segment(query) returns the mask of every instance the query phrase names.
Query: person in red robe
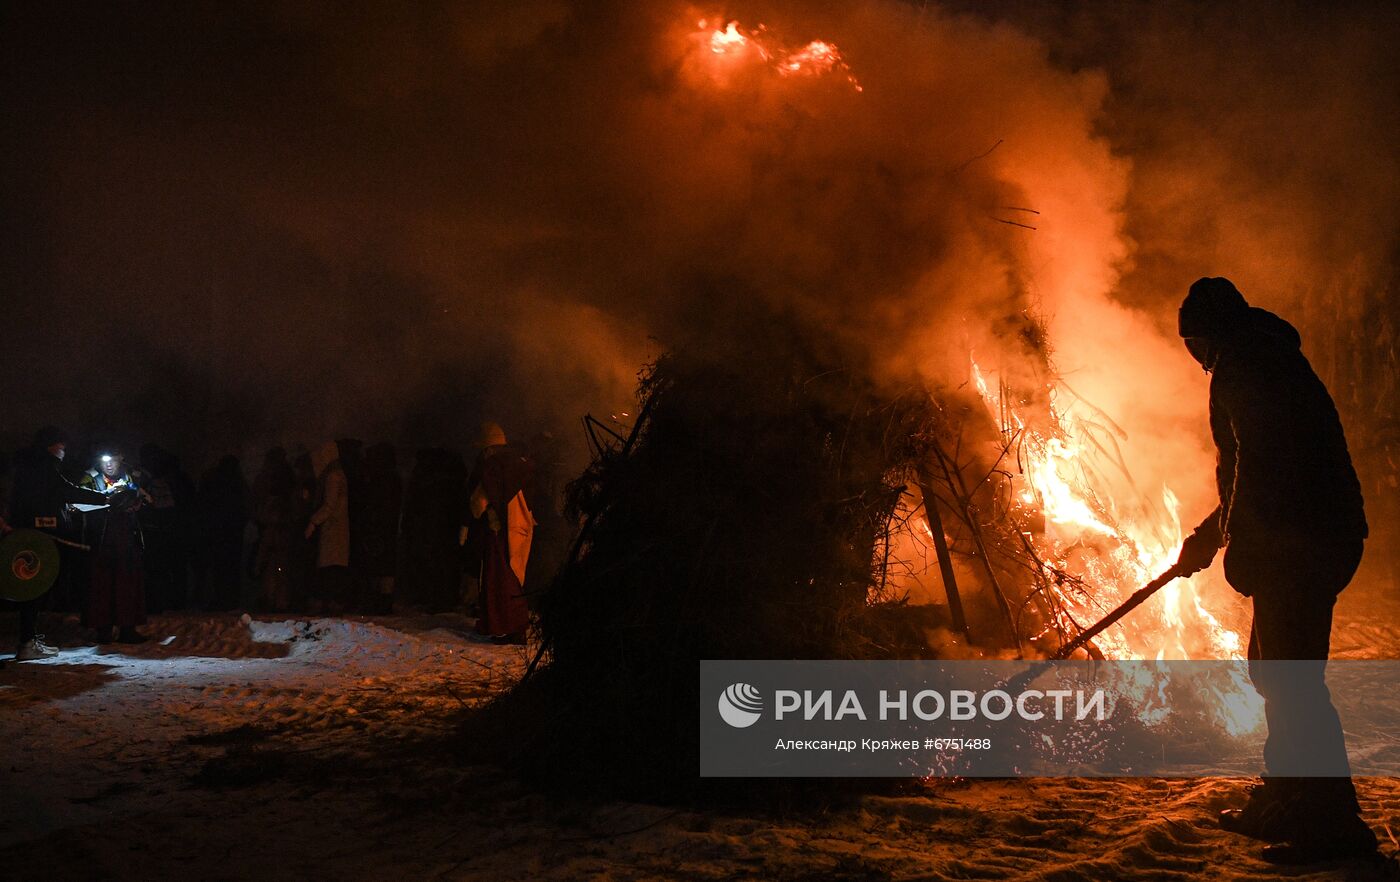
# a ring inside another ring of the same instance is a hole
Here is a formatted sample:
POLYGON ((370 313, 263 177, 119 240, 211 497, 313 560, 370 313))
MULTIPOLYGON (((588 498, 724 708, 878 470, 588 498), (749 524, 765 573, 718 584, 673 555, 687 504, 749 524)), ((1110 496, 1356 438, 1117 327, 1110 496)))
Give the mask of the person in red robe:
POLYGON ((499 643, 524 644, 529 621, 529 611, 523 587, 535 521, 526 502, 526 489, 532 477, 531 461, 508 444, 503 430, 498 424, 486 423, 478 443, 481 451, 467 483, 468 513, 465 538, 468 549, 469 568, 478 567, 480 576, 480 615, 475 629, 499 643))

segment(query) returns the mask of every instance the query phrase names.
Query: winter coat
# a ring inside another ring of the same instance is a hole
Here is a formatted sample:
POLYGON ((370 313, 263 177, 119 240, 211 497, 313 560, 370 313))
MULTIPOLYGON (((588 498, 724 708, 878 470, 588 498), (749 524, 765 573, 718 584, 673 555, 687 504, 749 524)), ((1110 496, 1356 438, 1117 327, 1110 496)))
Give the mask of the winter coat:
POLYGON ((248 518, 250 490, 242 475, 237 459, 231 456, 225 456, 202 476, 197 495, 197 500, 202 526, 206 532, 206 539, 216 545, 240 545, 248 518))
POLYGON ((30 451, 16 466, 14 483, 11 491, 9 524, 15 528, 34 528, 53 533, 64 533, 73 530, 68 504, 105 504, 108 500, 98 491, 73 485, 62 473, 60 460, 43 449, 30 451))
POLYGON ((317 567, 350 566, 350 533, 348 483, 338 458, 338 452, 334 442, 329 442, 313 453, 313 465, 318 476, 317 507, 309 522, 317 528, 317 567))
POLYGON ((137 513, 144 508, 141 500, 145 498, 144 489, 138 481, 138 475, 127 471, 114 481, 109 479, 97 469, 90 469, 84 475, 77 486, 104 494, 115 488, 123 486, 137 490, 141 495, 135 505, 121 512, 113 512, 105 508, 87 513, 84 517, 85 526, 84 530, 85 540, 96 551, 100 553, 107 543, 107 532, 111 527, 131 531, 132 541, 119 543, 124 547, 135 549, 137 553, 144 548, 143 530, 137 513))
POLYGON ((399 529, 403 506, 403 482, 396 470, 392 449, 386 445, 375 445, 366 452, 365 479, 363 483, 364 502, 359 508, 360 516, 359 541, 361 545, 361 557, 359 566, 364 573, 378 577, 396 576, 399 529))
POLYGON ((1355 542, 1368 535, 1361 491, 1333 400, 1301 351, 1299 334, 1289 323, 1263 309, 1250 309, 1247 327, 1221 344, 1210 387, 1210 423, 1218 454, 1216 478, 1220 497, 1220 529, 1231 543, 1286 543, 1293 537, 1355 542))

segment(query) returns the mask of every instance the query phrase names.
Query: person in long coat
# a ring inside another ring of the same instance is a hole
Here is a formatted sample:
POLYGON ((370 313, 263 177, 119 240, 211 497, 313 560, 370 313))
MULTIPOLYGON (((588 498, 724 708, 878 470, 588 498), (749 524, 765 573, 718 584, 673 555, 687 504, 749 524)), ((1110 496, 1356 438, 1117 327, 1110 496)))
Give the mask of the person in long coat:
POLYGON ((259 584, 259 601, 264 608, 281 612, 291 607, 292 561, 294 544, 299 540, 301 524, 296 521, 296 477, 282 447, 275 447, 267 452, 263 468, 255 479, 253 488, 254 514, 258 535, 254 572, 259 584))
POLYGON ((313 593, 317 601, 343 607, 348 601, 352 583, 350 568, 350 535, 348 483, 339 459, 339 451, 335 441, 327 441, 312 453, 312 463, 317 479, 317 506, 306 527, 305 538, 316 537, 316 572, 313 582, 313 593))
POLYGON ((140 483, 144 502, 138 517, 141 526, 145 556, 147 611, 153 613, 184 607, 188 588, 188 566, 185 553, 187 521, 191 519, 191 494, 181 485, 175 457, 155 443, 148 442, 140 447, 140 483))
POLYGON ((403 505, 403 482, 398 472, 395 447, 386 443, 370 446, 365 452, 364 499, 360 508, 360 531, 361 559, 358 566, 369 587, 367 607, 371 612, 388 613, 392 611, 398 562, 399 530, 403 505))
MULTIPOLYGON (((85 624, 96 633, 98 642, 142 643, 146 638, 135 629, 146 622, 146 609, 143 535, 137 516, 142 501, 139 495, 136 503, 123 509, 108 507, 87 514, 87 539, 92 548, 91 581, 84 617, 85 624)), ((120 453, 110 450, 100 456, 96 465, 85 474, 82 485, 105 495, 120 489, 134 489, 141 493, 134 475, 127 469, 120 453)))
POLYGON ((204 536, 203 558, 202 562, 207 578, 207 607, 212 610, 229 610, 240 606, 242 592, 244 533, 248 518, 250 492, 237 457, 225 454, 201 479, 198 495, 198 504, 204 536))
POLYGON ((294 476, 293 516, 293 540, 290 556, 290 581, 289 590, 292 610, 304 610, 310 597, 316 569, 316 542, 306 537, 306 528, 317 508, 318 485, 311 454, 304 451, 293 458, 291 463, 294 476))
POLYGON ((526 490, 531 478, 532 469, 529 459, 508 445, 503 428, 493 423, 486 423, 478 444, 481 450, 467 486, 469 515, 466 540, 473 553, 469 556, 480 566, 481 613, 476 626, 477 631, 501 643, 524 644, 529 621, 529 611, 523 588, 535 521, 526 501, 526 490))
POLYGON ((445 612, 459 607, 463 567, 459 539, 464 517, 466 481, 469 473, 459 452, 440 448, 419 448, 404 494, 401 521, 401 548, 395 592, 398 600, 422 606, 431 612, 445 612))

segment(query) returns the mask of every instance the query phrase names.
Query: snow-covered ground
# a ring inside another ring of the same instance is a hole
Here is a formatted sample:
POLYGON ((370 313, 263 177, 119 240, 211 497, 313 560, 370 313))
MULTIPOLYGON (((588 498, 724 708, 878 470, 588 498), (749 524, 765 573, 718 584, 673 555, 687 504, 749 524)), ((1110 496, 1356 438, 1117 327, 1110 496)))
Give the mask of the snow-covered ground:
MULTIPOLYGON (((1016 780, 936 782, 903 796, 866 796, 847 806, 783 816, 570 799, 534 792, 495 768, 473 764, 455 729, 456 714, 515 680, 528 660, 526 649, 479 642, 462 618, 442 616, 261 621, 226 614, 157 617, 148 628, 152 643, 106 650, 78 646, 72 625, 53 628, 75 645, 55 660, 0 669, 0 879, 552 879, 996 879, 1059 880, 1272 879, 1281 874, 1257 858, 1258 845, 1216 829, 1215 812, 1242 799, 1238 780, 1016 780)), ((1338 655, 1396 656, 1396 610, 1343 601, 1334 635, 1338 655)), ((1400 846, 1400 780, 1368 779, 1359 782, 1367 817, 1392 853, 1400 846)), ((1285 876, 1308 879, 1391 879, 1380 868, 1326 867, 1285 876)))

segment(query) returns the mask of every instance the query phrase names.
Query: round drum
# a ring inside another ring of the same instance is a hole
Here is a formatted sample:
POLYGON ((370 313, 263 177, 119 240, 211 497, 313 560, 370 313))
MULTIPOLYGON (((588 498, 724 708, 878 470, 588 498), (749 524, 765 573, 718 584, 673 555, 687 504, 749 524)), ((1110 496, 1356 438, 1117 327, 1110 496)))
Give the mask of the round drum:
POLYGON ((60 557, 57 546, 50 536, 37 530, 21 529, 13 532, 0 541, 0 598, 16 602, 28 601, 41 596, 53 586, 58 576, 60 557))

